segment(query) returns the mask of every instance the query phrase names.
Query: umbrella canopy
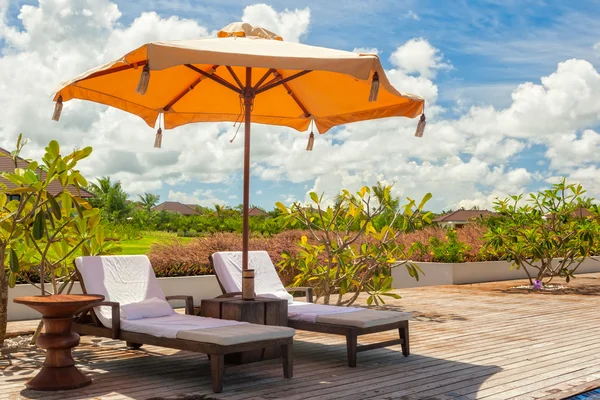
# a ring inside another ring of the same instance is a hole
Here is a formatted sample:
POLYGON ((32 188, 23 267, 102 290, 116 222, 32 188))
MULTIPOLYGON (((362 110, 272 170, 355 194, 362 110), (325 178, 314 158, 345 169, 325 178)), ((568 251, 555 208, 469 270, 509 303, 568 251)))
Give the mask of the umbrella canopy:
MULTIPOLYGON (((313 122, 321 134, 335 126, 357 121, 396 116, 415 117, 423 112, 424 102, 421 97, 397 91, 389 82, 377 55, 350 52, 282 41, 281 37, 265 29, 245 23, 232 23, 219 32, 218 38, 148 43, 114 61, 93 69, 60 86, 53 98, 57 102, 53 119, 58 120, 63 102, 76 98, 109 105, 139 116, 150 126, 160 123, 155 146, 160 148, 163 127, 167 129, 194 122, 240 121, 245 121, 244 157, 244 175, 243 266, 247 269, 250 148, 250 122, 284 126, 303 131, 313 122)), ((424 124, 423 115, 419 126, 421 135, 424 124)), ((312 148, 312 132, 307 150, 312 148)))
POLYGON ((252 67, 252 84, 257 95, 252 114, 252 122, 290 127, 305 132, 312 120, 321 134, 335 126, 357 121, 396 116, 416 117, 422 113, 424 100, 413 95, 398 92, 388 81, 377 55, 356 53, 276 40, 264 40, 268 38, 281 38, 261 28, 253 28, 248 24, 234 23, 220 31, 219 38, 148 43, 116 60, 89 71, 62 85, 55 94, 54 100, 68 101, 74 98, 93 101, 115 107, 139 116, 153 128, 160 114, 164 112, 164 128, 168 129, 195 122, 240 121, 240 96, 245 83, 246 67, 252 67), (149 70, 149 82, 144 96, 136 92, 143 69, 149 70), (379 84, 377 101, 369 101, 373 78, 376 73, 379 84), (284 84, 277 83, 295 76, 284 84))

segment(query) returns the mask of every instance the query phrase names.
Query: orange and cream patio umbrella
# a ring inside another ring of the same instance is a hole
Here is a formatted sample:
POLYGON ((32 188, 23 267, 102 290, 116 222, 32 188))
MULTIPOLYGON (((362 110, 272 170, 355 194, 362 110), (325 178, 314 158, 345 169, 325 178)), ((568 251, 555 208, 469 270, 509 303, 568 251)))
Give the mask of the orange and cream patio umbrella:
MULTIPOLYGON (((265 29, 239 22, 230 24, 219 32, 217 38, 148 43, 116 60, 93 69, 61 85, 54 95, 56 104, 53 120, 59 119, 63 103, 75 98, 112 106, 139 116, 151 127, 158 126, 154 147, 161 147, 162 130, 196 122, 240 121, 242 116, 245 123, 244 153, 243 224, 243 269, 248 270, 248 224, 251 122, 291 127, 299 131, 306 131, 312 123, 321 135, 333 127, 352 122, 398 116, 413 118, 422 115, 415 136, 421 136, 425 127, 424 100, 418 96, 399 92, 389 82, 377 55, 349 52, 283 41, 281 37, 265 29)), ((311 131, 307 151, 312 149, 314 136, 311 131)))

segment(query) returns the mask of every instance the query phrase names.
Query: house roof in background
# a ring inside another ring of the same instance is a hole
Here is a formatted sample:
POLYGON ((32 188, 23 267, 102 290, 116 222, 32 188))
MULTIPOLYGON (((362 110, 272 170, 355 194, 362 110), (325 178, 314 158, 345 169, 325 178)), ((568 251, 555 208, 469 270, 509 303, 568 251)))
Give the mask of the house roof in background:
MULTIPOLYGON (((14 171, 14 164, 11 157, 5 157, 0 155, 0 172, 9 172, 14 171)), ((82 189, 78 190, 75 186, 69 185, 67 189, 71 194, 85 198, 89 198, 94 197, 94 194, 82 189)), ((48 186, 48 191, 53 197, 63 192, 64 188, 57 179, 48 186)), ((4 178, 0 176, 0 182, 6 185, 9 190, 17 187, 16 185, 4 178)), ((17 168, 26 168, 30 162, 24 159, 19 157, 17 163, 17 168)), ((10 156, 10 152, 0 147, 0 153, 10 156)), ((37 171, 44 176, 45 172, 38 168, 37 171)))
POLYGON ((450 213, 434 218, 432 222, 460 222, 467 221, 473 218, 476 218, 481 216, 484 217, 497 215, 496 213, 486 210, 457 210, 450 213))
POLYGON ((269 214, 261 209, 257 207, 250 207, 248 215, 251 216, 268 216, 269 214))
POLYGON ((175 212, 179 213, 183 215, 200 215, 200 213, 194 209, 186 205, 179 202, 170 201, 166 201, 152 208, 152 210, 159 211, 166 211, 175 212))

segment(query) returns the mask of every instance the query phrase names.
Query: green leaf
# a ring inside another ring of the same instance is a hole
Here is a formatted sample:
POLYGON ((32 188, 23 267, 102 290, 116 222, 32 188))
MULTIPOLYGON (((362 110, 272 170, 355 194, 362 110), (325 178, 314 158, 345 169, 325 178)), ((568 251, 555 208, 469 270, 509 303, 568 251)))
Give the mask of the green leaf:
POLYGON ((38 240, 42 239, 45 229, 45 221, 44 212, 40 211, 36 214, 33 226, 33 239, 38 240))
POLYGON ((104 240, 104 229, 102 225, 98 225, 96 229, 95 236, 96 240, 99 245, 103 245, 102 244, 104 240))
POLYGON ((9 263, 11 272, 15 273, 19 272, 20 267, 19 264, 19 260, 17 254, 14 249, 10 248, 10 254, 9 263))
POLYGON ((276 202, 276 207, 284 214, 289 214, 289 212, 287 208, 284 204, 280 202, 276 202))
POLYGON ((51 156, 55 157, 59 155, 60 151, 60 147, 57 141, 56 140, 52 140, 46 149, 51 155, 51 156))
POLYGON ((14 288, 16 284, 16 279, 17 275, 16 273, 10 272, 8 278, 8 284, 10 288, 14 288))
POLYGON ((54 216, 57 220, 61 220, 62 216, 61 210, 59 205, 55 198, 55 197, 50 194, 48 194, 48 198, 51 208, 51 210, 54 216))
POLYGON ((319 203, 319 199, 317 193, 313 192, 310 192, 309 194, 312 201, 317 204, 319 203))

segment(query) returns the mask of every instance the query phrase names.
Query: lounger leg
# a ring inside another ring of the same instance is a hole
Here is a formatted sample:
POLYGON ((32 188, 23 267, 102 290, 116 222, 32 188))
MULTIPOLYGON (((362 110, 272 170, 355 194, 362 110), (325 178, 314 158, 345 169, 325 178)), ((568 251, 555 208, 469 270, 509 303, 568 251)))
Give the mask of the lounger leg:
POLYGON ((211 354, 210 357, 212 383, 213 392, 218 393, 222 392, 222 384, 224 372, 224 354, 211 354))
POLYGON ((399 334, 401 339, 403 339, 403 344, 401 345, 402 349, 402 352, 404 356, 409 356, 410 354, 409 332, 409 326, 407 321, 406 323, 399 327, 399 334))
POLYGON ((347 349, 348 367, 356 367, 357 359, 357 336, 356 332, 352 331, 346 335, 347 341, 347 349))
POLYGON ((286 344, 281 346, 281 350, 283 367, 284 377, 287 378, 293 378, 293 340, 291 340, 286 344))

